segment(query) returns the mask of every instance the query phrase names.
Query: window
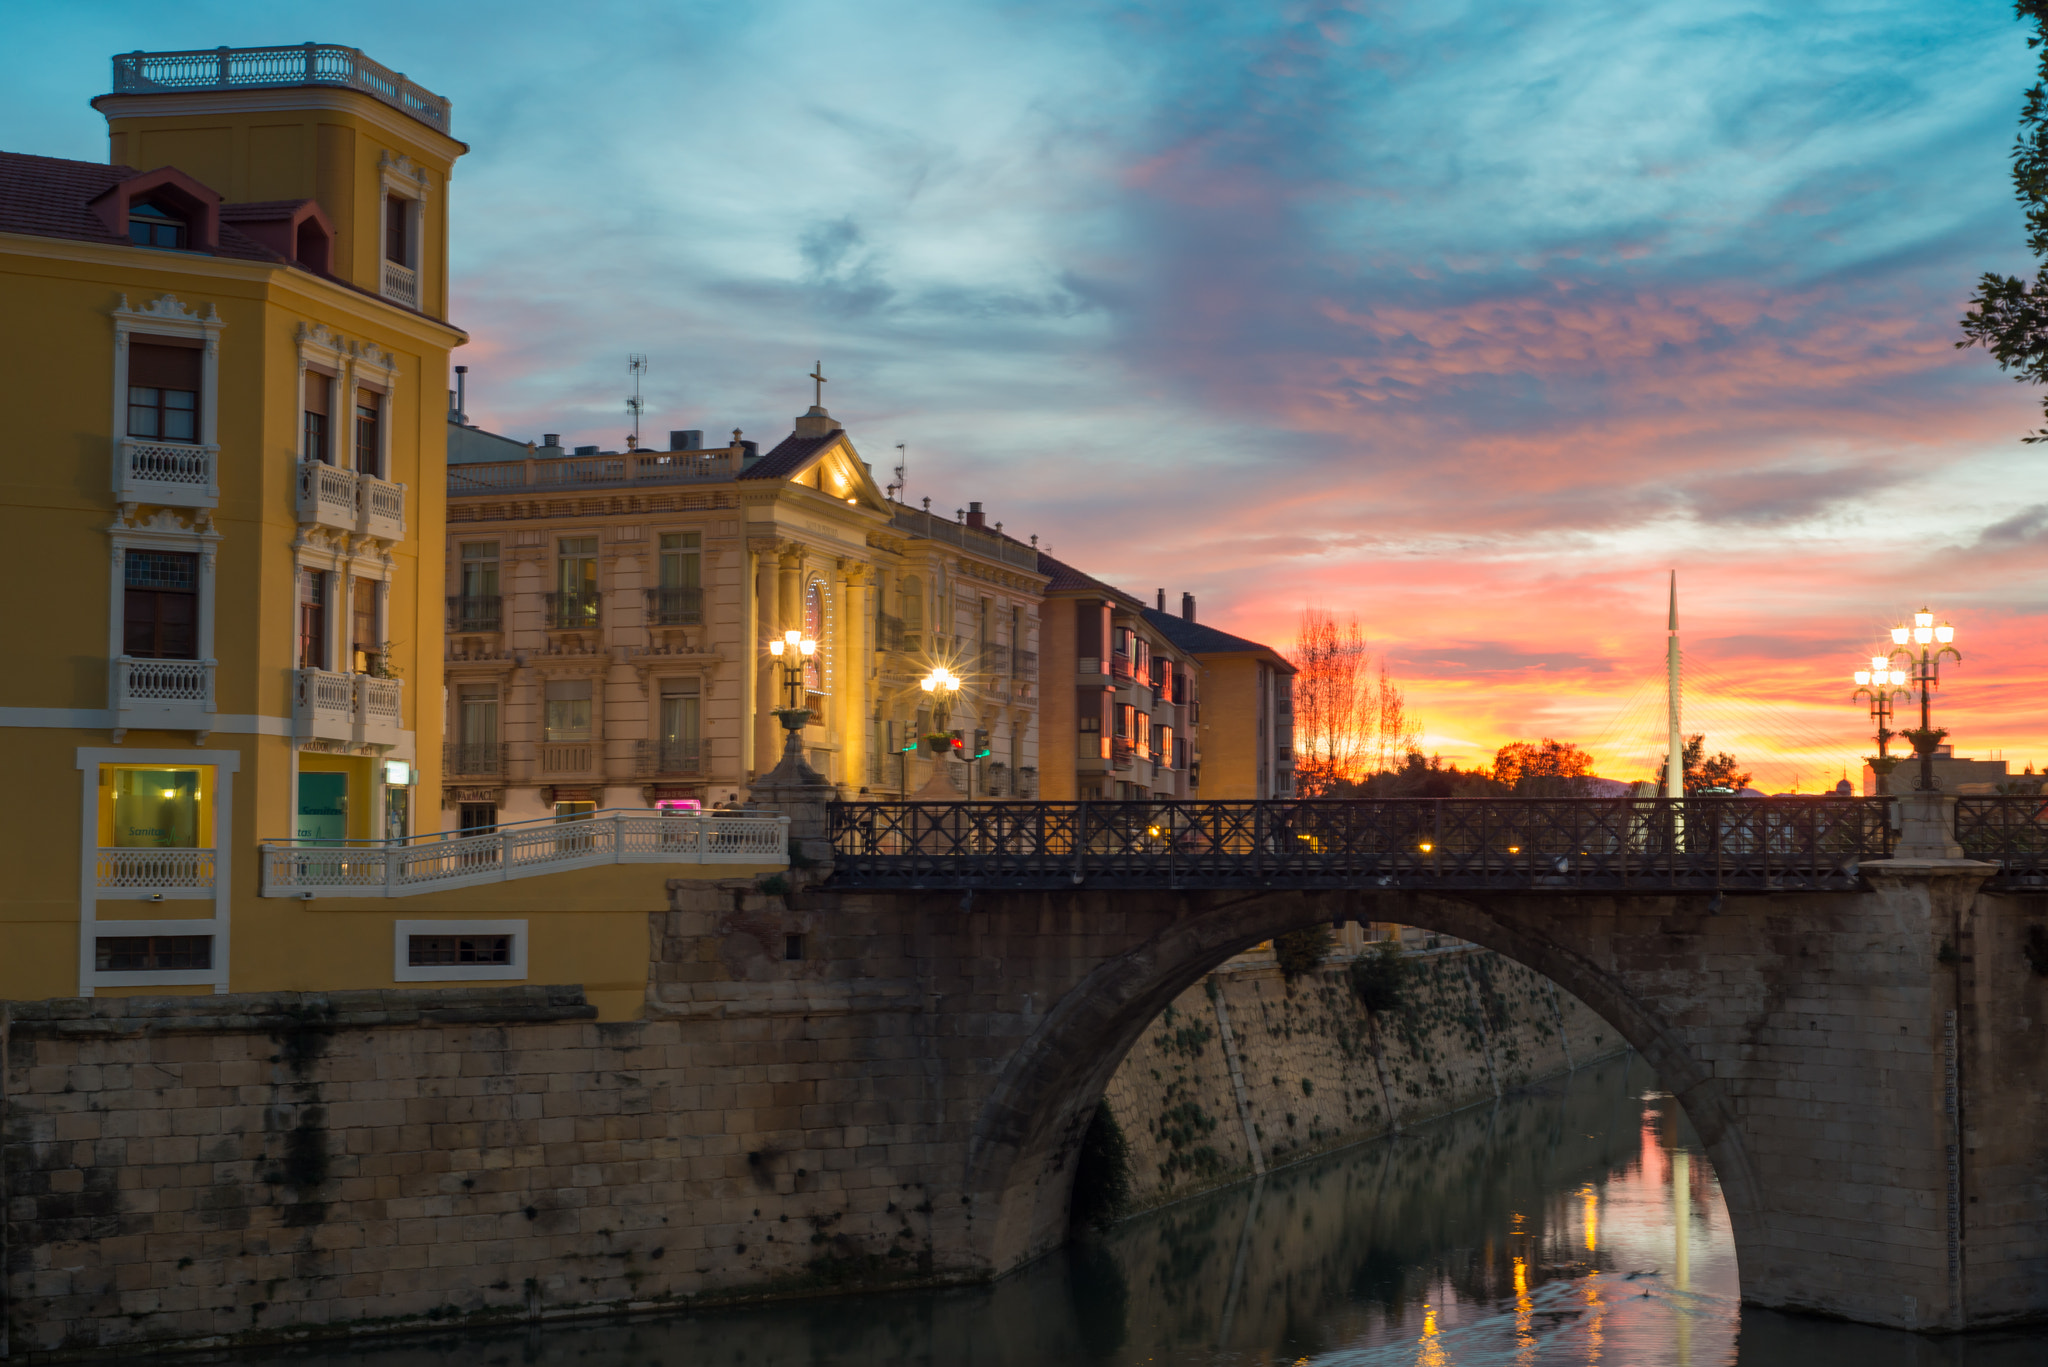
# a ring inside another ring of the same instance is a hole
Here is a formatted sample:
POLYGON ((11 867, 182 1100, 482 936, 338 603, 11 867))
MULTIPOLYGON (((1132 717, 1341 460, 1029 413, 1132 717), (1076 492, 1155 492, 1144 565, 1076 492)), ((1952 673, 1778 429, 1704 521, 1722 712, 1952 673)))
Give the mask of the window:
POLYGON ((1176 760, 1175 742, 1173 728, 1167 725, 1163 725, 1157 728, 1157 751, 1158 761, 1161 765, 1171 768, 1180 768, 1176 760))
POLYGON ((554 805, 555 820, 557 824, 588 819, 596 812, 596 803, 592 800, 563 800, 554 805))
POLYGON ((378 582, 364 578, 351 580, 351 637, 354 672, 379 674, 383 657, 381 635, 378 629, 378 582))
POLYGON ((465 687, 462 691, 460 701, 461 712, 459 721, 461 742, 465 747, 494 746, 498 739, 498 692, 495 685, 465 687))
POLYGON ((199 406, 203 353, 197 342, 188 345, 177 339, 132 340, 129 345, 127 434, 131 437, 190 443, 199 441, 199 406))
POLYGON ((95 943, 95 969, 102 972, 140 972, 164 970, 207 970, 213 967, 213 937, 208 935, 192 936, 149 936, 97 937, 95 943))
POLYGON ((197 659, 198 593, 198 554, 130 549, 124 552, 123 654, 134 658, 197 659))
POLYGON ((1147 712, 1132 709, 1134 728, 1132 737, 1135 750, 1141 755, 1151 755, 1152 719, 1147 712))
POLYGON ((804 936, 800 933, 785 933, 784 960, 789 961, 801 961, 804 957, 804 936))
POLYGON ((107 848, 150 849, 189 849, 213 847, 210 773, 200 767, 104 765, 100 770, 100 845, 107 848))
MULTIPOLYGON (((393 923, 394 945, 393 978, 399 982, 457 981, 467 979, 524 979, 527 975, 528 949, 528 923, 523 920, 398 920, 393 923)), ((495 817, 495 809, 488 804, 476 804, 483 812, 495 817)))
POLYGON ((803 660, 804 683, 807 692, 821 693, 825 691, 824 663, 828 655, 826 588, 823 580, 811 580, 804 594, 802 627, 805 635, 818 643, 817 651, 803 660))
POLYGON ((497 806, 493 803, 465 803, 459 804, 459 829, 465 833, 479 833, 491 830, 497 825, 497 806))
POLYGON ((1119 704, 1116 709, 1115 734, 1117 738, 1129 740, 1132 736, 1135 728, 1135 708, 1129 704, 1119 704))
POLYGON ((598 612, 597 564, 597 537, 562 538, 558 542, 558 591, 551 624, 561 628, 596 624, 598 612))
POLYGON ((470 966, 512 964, 513 938, 510 934, 495 935, 453 936, 408 935, 408 967, 453 965, 470 966))
POLYGON ((496 597, 499 593, 499 543, 495 541, 462 543, 460 547, 461 572, 461 596, 465 599, 479 599, 496 597))
POLYGON ((412 209, 414 201, 402 196, 387 194, 385 202, 385 256, 390 261, 408 267, 412 264, 411 243, 412 209))
POLYGON ((905 576, 899 588, 899 613, 905 632, 918 632, 922 630, 923 617, 922 588, 920 580, 915 576, 905 576))
POLYGON ((546 683, 544 723, 547 741, 571 741, 590 740, 592 732, 592 685, 589 679, 557 679, 546 683))
POLYGON ((701 720, 699 688, 695 681, 664 687, 660 703, 659 765, 663 772, 682 772, 696 770, 699 761, 701 720))
POLYGON ((354 457, 356 471, 378 478, 383 478, 380 437, 380 421, 382 398, 376 391, 366 388, 358 388, 356 396, 354 423, 354 457))
POLYGON ((348 839, 349 785, 347 772, 302 770, 298 778, 297 824, 296 831, 298 840, 319 843, 340 843, 348 839))
POLYGON ((702 621, 701 562, 701 532, 661 533, 659 540, 658 588, 653 591, 650 618, 652 623, 660 625, 696 624, 702 621))
POLYGON ((140 201, 130 204, 128 230, 131 243, 156 248, 183 249, 188 246, 188 229, 186 221, 147 201, 140 201))
POLYGON ((327 665, 327 630, 326 617, 327 575, 321 571, 301 567, 299 574, 299 612, 298 667, 304 669, 325 669, 327 665))
POLYGON ((323 373, 308 370, 305 375, 303 402, 303 444, 302 459, 332 464, 333 458, 330 437, 330 411, 332 379, 323 373))

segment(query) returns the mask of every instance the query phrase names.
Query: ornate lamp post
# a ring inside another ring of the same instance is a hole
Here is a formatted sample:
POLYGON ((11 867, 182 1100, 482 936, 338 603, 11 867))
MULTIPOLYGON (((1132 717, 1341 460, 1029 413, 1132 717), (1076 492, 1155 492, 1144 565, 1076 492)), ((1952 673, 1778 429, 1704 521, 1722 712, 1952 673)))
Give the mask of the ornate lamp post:
POLYGON ((947 733, 951 701, 961 688, 961 680, 947 667, 939 664, 920 680, 920 688, 932 698, 933 732, 925 737, 928 752, 937 758, 939 738, 945 736, 947 749, 951 748, 950 737, 947 733))
POLYGON ((1939 681, 1939 667, 1942 656, 1949 656, 1960 662, 1960 653, 1952 646, 1955 630, 1947 621, 1937 625, 1931 612, 1924 609, 1915 614, 1912 626, 1895 626, 1891 633, 1895 645, 1886 661, 1904 655, 1913 682, 1919 690, 1921 706, 1920 728, 1899 733, 1910 739, 1920 760, 1920 774, 1916 788, 1920 791, 1935 791, 1932 763, 1935 748, 1948 731, 1933 728, 1931 722, 1931 696, 1939 681), (1914 654, 1914 646, 1918 646, 1918 659, 1914 654))
POLYGON ((800 734, 812 715, 805 705, 804 674, 807 661, 816 653, 817 642, 796 630, 788 630, 779 638, 768 641, 769 654, 783 661, 784 686, 787 697, 786 706, 774 713, 781 721, 787 731, 784 758, 798 755, 801 747, 800 734))
POLYGON ((1889 775, 1898 763, 1887 756, 1887 742, 1896 732, 1889 728, 1895 700, 1911 696, 1902 686, 1907 680, 1906 671, 1892 668, 1889 656, 1872 656, 1869 669, 1857 669, 1853 676, 1858 686, 1851 700, 1868 699, 1871 717, 1876 727, 1877 755, 1870 760, 1878 795, 1889 795, 1889 775))

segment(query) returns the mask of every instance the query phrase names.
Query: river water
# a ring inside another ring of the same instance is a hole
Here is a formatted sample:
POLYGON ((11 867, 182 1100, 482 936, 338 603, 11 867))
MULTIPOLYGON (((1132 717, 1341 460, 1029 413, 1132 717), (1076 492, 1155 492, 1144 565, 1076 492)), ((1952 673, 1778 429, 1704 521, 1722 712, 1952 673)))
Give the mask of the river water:
POLYGON ((1476 1367, 1572 1364, 1576 1367, 2039 1367, 2048 1362, 2048 1332, 1939 1339, 1740 1309, 1733 1245, 1717 1181, 1687 1122, 1639 1059, 1617 1058, 1522 1094, 1144 1215, 988 1287, 784 1303, 760 1308, 631 1320, 574 1322, 530 1330, 398 1339, 234 1357, 234 1362, 336 1367, 1126 1367, 1176 1363, 1210 1367, 1476 1367))

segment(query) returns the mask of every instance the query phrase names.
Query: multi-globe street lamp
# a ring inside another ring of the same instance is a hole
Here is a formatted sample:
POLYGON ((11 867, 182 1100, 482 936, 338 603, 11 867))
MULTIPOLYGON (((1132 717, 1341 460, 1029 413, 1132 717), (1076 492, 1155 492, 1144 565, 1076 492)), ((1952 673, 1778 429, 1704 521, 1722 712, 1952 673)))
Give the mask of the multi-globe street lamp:
POLYGON ((1907 671, 1891 667, 1889 656, 1872 656, 1869 669, 1856 669, 1853 677, 1858 686, 1851 700, 1868 699, 1871 717, 1876 728, 1875 737, 1878 749, 1871 766, 1876 780, 1876 790, 1879 795, 1889 794, 1889 776, 1896 763, 1888 758, 1887 742, 1896 732, 1890 728, 1895 700, 1911 696, 1902 686, 1907 682, 1907 671))
POLYGON ((817 650, 817 642, 797 630, 789 630, 767 642, 770 655, 783 661, 784 686, 787 697, 786 706, 775 713, 786 729, 785 756, 796 754, 800 749, 800 733, 810 719, 810 711, 805 705, 805 671, 807 663, 817 650))
POLYGON ((1933 729, 1931 721, 1931 699, 1933 690, 1939 685, 1939 667, 1943 656, 1953 657, 1960 664, 1961 654, 1952 646, 1956 630, 1947 622, 1936 624, 1932 612, 1924 608, 1914 615, 1912 626, 1895 626, 1891 631, 1894 648, 1887 657, 1887 662, 1904 655, 1908 673, 1920 694, 1921 716, 1919 729, 1901 732, 1910 739, 1920 760, 1920 772, 1916 788, 1920 791, 1936 790, 1932 764, 1935 748, 1947 731, 1933 729))

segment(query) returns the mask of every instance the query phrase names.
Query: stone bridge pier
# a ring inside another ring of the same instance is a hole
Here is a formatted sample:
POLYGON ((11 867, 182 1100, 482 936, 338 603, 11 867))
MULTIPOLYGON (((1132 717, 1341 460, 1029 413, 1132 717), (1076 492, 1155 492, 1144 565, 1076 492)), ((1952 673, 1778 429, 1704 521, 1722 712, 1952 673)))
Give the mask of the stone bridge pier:
POLYGON ((1229 957, 1283 931, 1350 918, 1407 923, 1471 940, 1542 972, 1600 1013, 1652 1064, 1697 1127, 1723 1184, 1747 1302, 1923 1331, 1975 1327, 2048 1316, 2048 898, 1985 892, 1990 865, 1940 858, 1865 864, 1866 891, 1697 895, 1315 891, 939 891, 797 888, 781 898, 683 888, 661 927, 649 1012, 728 1041, 739 1102, 727 1126, 754 1177, 784 1201, 826 1206, 838 1248, 879 1249, 918 1210, 924 1269, 938 1278, 1001 1275, 1065 1238, 1073 1170, 1091 1112, 1120 1060, 1166 1003, 1229 957))

